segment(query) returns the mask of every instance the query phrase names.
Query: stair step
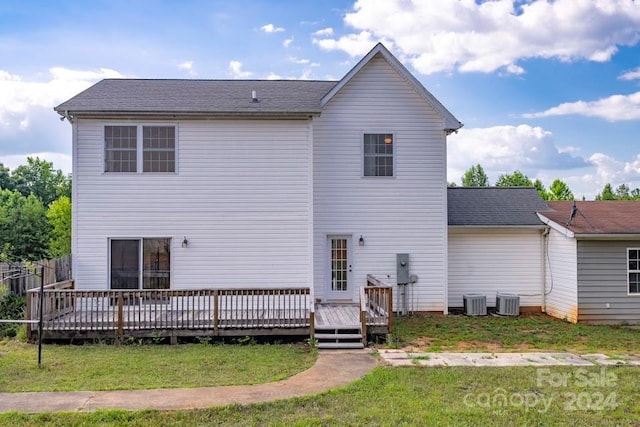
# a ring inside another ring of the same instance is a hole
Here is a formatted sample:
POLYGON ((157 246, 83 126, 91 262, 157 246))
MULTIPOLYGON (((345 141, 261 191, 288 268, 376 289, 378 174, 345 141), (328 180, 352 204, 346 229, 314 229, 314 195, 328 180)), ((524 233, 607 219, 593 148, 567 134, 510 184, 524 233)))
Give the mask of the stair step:
POLYGON ((357 348, 360 349, 364 348, 364 344, 361 342, 341 342, 337 343, 333 342, 321 342, 317 343, 316 347, 320 349, 353 349, 357 348))
POLYGON ((340 333, 334 334, 321 333, 317 333, 313 336, 318 340, 327 339, 362 339, 362 335, 360 334, 344 334, 340 333))
POLYGON ((317 330, 361 330, 361 326, 360 324, 356 324, 354 325, 315 325, 313 329, 317 330))

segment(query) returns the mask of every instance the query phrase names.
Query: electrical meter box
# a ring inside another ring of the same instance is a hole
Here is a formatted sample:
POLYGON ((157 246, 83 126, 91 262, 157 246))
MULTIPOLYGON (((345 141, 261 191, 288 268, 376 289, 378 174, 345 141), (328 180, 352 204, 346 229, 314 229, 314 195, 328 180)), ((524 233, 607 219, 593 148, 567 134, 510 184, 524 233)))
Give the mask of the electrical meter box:
POLYGON ((398 284, 408 284, 410 281, 409 258, 409 254, 396 254, 397 260, 397 276, 396 274, 398 284))

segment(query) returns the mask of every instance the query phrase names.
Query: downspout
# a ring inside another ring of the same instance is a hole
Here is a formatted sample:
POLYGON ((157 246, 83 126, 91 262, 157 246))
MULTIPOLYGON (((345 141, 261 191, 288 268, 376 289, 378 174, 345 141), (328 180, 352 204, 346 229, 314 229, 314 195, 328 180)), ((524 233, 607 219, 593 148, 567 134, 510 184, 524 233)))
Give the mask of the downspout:
POLYGON ((547 295, 546 291, 547 283, 547 265, 548 253, 547 255, 548 247, 548 240, 551 227, 547 226, 542 233, 542 238, 541 242, 542 246, 542 272, 543 276, 542 285, 542 302, 541 310, 544 314, 546 311, 546 299, 547 295))

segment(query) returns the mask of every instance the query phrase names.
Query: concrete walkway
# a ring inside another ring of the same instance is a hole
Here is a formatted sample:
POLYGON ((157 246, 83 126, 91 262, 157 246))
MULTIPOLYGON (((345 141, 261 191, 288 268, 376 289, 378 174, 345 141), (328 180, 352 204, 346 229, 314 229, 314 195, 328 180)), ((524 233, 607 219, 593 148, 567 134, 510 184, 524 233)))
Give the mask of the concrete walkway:
POLYGON ((147 409, 168 410, 180 410, 212 407, 233 404, 247 404, 285 399, 319 393, 342 386, 362 377, 373 369, 377 363, 370 350, 342 351, 338 350, 320 351, 316 363, 309 369, 282 381, 262 384, 181 389, 169 389, 110 391, 48 392, 14 393, 0 393, 0 412, 15 411, 32 413, 58 411, 91 411, 99 409, 114 409, 137 410, 147 409))
POLYGON ((538 367, 549 366, 606 366, 617 365, 640 366, 640 358, 628 356, 618 358, 614 358, 601 354, 576 355, 571 353, 547 353, 541 352, 533 353, 411 353, 400 350, 378 350, 381 358, 387 365, 394 366, 476 366, 480 367, 497 366, 534 366, 538 367))

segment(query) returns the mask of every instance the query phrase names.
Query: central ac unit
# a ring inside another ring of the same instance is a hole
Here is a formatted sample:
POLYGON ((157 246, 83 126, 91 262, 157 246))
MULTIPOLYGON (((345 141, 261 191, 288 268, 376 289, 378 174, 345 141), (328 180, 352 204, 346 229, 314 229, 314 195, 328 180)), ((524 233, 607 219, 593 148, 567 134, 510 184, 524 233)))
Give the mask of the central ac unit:
POLYGON ((487 314, 486 301, 486 296, 481 294, 465 294, 463 296, 464 314, 468 316, 483 316, 487 314))
POLYGON ((519 297, 517 294, 501 293, 497 293, 496 300, 496 314, 504 316, 518 316, 520 311, 519 302, 519 297))

